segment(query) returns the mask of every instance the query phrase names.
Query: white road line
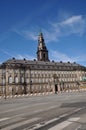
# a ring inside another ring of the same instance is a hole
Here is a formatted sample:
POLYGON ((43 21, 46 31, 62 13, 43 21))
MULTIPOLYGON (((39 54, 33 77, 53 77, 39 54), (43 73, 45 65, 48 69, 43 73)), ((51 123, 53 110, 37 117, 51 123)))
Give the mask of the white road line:
POLYGON ((85 107, 81 108, 78 108, 73 111, 75 112, 80 111, 80 110, 84 108, 85 107))
POLYGON ((50 120, 45 123, 46 125, 51 123, 60 119, 61 118, 55 118, 51 120, 50 120))
POLYGON ((20 121, 18 122, 23 121, 21 120, 25 118, 19 117, 15 118, 10 118, 6 120, 2 120, 4 121, 0 122, 0 126, 6 125, 5 126, 14 122, 16 122, 20 121))
POLYGON ((2 118, 1 117, 0 122, 3 121, 10 119, 9 117, 4 117, 6 118, 2 118))
POLYGON ((22 121, 18 123, 16 123, 5 128, 2 128, 2 130, 9 130, 13 129, 17 127, 19 127, 26 124, 39 120, 41 118, 34 118, 24 121, 22 121))
POLYGON ((53 127, 47 130, 61 130, 74 122, 80 119, 81 118, 77 117, 75 118, 71 118, 57 125, 56 125, 53 127))
MULTIPOLYGON (((19 116, 23 116, 27 114, 23 113, 22 114, 18 114, 14 116, 12 116, 9 118, 4 118, 0 119, 0 121, 6 120, 9 119, 18 118, 19 116)), ((33 113, 37 113, 49 110, 57 107, 56 105, 45 109, 41 109, 36 111, 33 111, 33 113)), ((6 112, 10 111, 9 109, 8 111, 4 111, 6 112)), ((23 106, 23 108, 24 108, 24 107, 23 106)), ((26 108, 26 107, 25 106, 25 108, 26 108)), ((13 108, 13 110, 14 110, 14 109, 13 108)))
POLYGON ((68 116, 67 112, 66 114, 64 114, 58 117, 62 118, 68 116))
MULTIPOLYGON (((35 127, 28 130, 33 130, 43 127, 41 126, 45 126, 51 123, 60 119, 61 118, 55 118, 53 119, 52 119, 46 122, 42 122, 39 124, 37 124, 34 126, 35 127)), ((26 130, 25 128, 24 130, 26 130)))
MULTIPOLYGON (((52 119, 46 122, 42 122, 38 124, 37 123, 33 129, 29 129, 31 130, 34 130, 38 128, 41 128, 42 126, 46 126, 46 125, 55 121, 57 121, 62 118, 68 116, 68 113, 66 113, 62 115, 57 118, 52 119)), ((76 120, 78 118, 71 118, 72 120, 71 121, 70 119, 64 122, 67 123, 68 126, 70 124, 73 123, 72 119, 73 120, 76 120)), ((82 109, 83 108, 77 108, 79 109, 75 109, 73 112, 73 113, 78 111, 82 109)), ((49 130, 53 130, 55 129, 51 129, 49 130)), ((51 108, 52 108, 52 107, 51 106, 51 108)), ((41 111, 41 110, 40 109, 40 111, 41 111)), ((63 123, 63 122, 62 121, 62 123, 63 123)), ((57 130, 57 129, 56 128, 56 130, 57 130)), ((59 128, 59 130, 60 130, 60 129, 59 128)))

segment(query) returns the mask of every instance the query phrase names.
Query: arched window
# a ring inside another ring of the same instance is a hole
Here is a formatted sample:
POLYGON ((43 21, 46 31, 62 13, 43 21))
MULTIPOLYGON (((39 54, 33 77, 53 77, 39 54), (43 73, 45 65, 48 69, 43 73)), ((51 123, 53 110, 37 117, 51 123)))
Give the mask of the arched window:
POLYGON ((18 77, 16 75, 15 79, 15 83, 18 83, 18 77))
POLYGON ((10 75, 8 81, 10 85, 13 81, 12 76, 10 75))
POLYGON ((3 78, 2 81, 2 85, 5 85, 5 78, 3 78))
POLYGON ((24 83, 24 77, 21 77, 21 83, 24 83))
POLYGON ((29 78, 26 78, 26 83, 29 83, 29 78))

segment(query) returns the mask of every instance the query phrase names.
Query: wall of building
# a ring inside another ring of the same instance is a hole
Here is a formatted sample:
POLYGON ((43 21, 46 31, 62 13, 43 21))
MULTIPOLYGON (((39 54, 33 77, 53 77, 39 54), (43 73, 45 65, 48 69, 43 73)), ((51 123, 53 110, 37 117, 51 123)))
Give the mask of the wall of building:
POLYGON ((82 71, 64 71, 48 70, 34 70, 18 68, 15 69, 11 68, 12 69, 8 68, 9 69, 5 68, 7 69, 0 69, 0 95, 4 95, 6 92, 6 95, 25 94, 30 93, 35 93, 52 92, 50 91, 55 92, 55 84, 59 85, 60 86, 60 90, 67 90, 68 88, 73 89, 77 89, 77 81, 79 81, 79 83, 82 79, 82 77, 86 75, 86 72, 82 71), (56 78, 53 76, 56 75, 56 78))

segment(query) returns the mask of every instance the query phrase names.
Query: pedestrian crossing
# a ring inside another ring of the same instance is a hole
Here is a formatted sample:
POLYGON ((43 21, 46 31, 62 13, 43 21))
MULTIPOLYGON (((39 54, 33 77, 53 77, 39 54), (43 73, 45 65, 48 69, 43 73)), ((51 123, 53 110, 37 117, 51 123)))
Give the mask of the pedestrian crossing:
MULTIPOLYGON (((24 129, 24 130, 64 130, 65 129, 65 130, 69 130, 69 129, 67 129, 68 126, 70 128, 70 126, 71 124, 75 124, 76 123, 76 125, 78 120, 80 120, 80 117, 70 118, 66 120, 61 122, 61 123, 58 123, 57 124, 53 126, 53 125, 51 126, 51 122, 52 124, 57 121, 58 122, 60 118, 56 118, 49 121, 48 122, 46 122, 44 124, 41 125, 41 123, 36 125, 36 124, 34 128, 31 128, 31 129, 24 129), (66 129, 65 129, 66 128, 66 129)), ((72 129, 71 130, 72 130, 72 129)))
POLYGON ((41 118, 37 117, 29 119, 25 119, 20 117, 13 119, 15 118, 10 119, 12 118, 6 118, 8 117, 0 119, 0 129, 3 130, 10 130, 15 129, 15 130, 19 128, 20 126, 20 130, 22 130, 22 126, 26 125, 26 123, 29 127, 29 124, 37 121, 37 120, 41 120, 39 119, 41 118))
POLYGON ((71 118, 65 121, 60 123, 61 124, 56 125, 53 127, 47 130, 61 130, 66 127, 75 122, 76 121, 77 121, 81 118, 77 117, 75 118, 71 118))
POLYGON ((4 121, 10 118, 6 117, 5 118, 1 118, 0 121, 0 122, 3 121, 4 121))
POLYGON ((24 125, 38 120, 40 118, 33 118, 28 120, 27 120, 19 122, 20 123, 16 123, 12 125, 8 126, 7 127, 2 129, 3 130, 9 130, 13 129, 17 127, 23 126, 24 125))
MULTIPOLYGON (((40 117, 36 117, 29 119, 25 119, 20 117, 14 118, 10 119, 12 118, 6 117, 5 118, 1 118, 0 121, 0 129, 3 130, 36 130, 40 128, 40 130, 42 130, 43 127, 48 126, 49 126, 49 124, 54 122, 57 121, 57 123, 60 118, 61 120, 61 117, 52 119, 43 123, 44 122, 41 122, 37 124, 36 125, 37 120, 38 122, 42 119, 40 117), (32 122, 32 126, 30 125, 32 122)), ((52 124, 52 127, 46 130, 62 130, 67 127, 68 127, 75 122, 76 122, 81 119, 79 118, 81 117, 75 117, 73 118, 69 118, 66 120, 59 123, 54 126, 52 124)))

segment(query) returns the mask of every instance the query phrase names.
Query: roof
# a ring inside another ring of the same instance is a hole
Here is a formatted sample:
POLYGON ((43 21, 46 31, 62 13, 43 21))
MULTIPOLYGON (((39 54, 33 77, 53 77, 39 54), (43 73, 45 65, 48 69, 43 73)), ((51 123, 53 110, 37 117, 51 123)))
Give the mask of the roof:
POLYGON ((1 64, 1 67, 5 65, 6 67, 6 65, 10 66, 25 67, 30 67, 32 69, 42 69, 55 70, 55 69, 58 70, 78 70, 76 69, 81 70, 86 70, 86 67, 84 66, 80 66, 82 65, 75 63, 77 62, 72 63, 68 62, 64 62, 60 61, 61 62, 47 61, 48 62, 43 61, 31 60, 26 60, 25 58, 22 60, 13 58, 11 59, 10 59, 5 62, 1 64))

